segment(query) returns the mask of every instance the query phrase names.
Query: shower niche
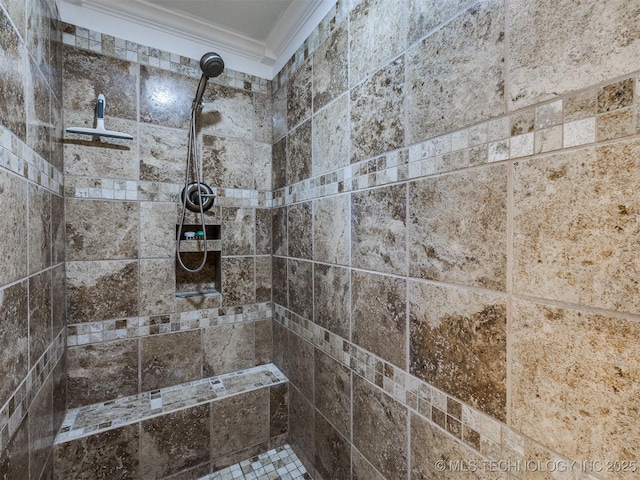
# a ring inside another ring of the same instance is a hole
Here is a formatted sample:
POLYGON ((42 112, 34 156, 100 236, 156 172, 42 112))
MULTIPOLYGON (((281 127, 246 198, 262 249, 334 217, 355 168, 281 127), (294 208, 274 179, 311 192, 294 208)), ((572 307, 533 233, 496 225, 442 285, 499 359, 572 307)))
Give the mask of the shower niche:
MULTIPOLYGON (((191 273, 184 270, 176 257, 175 265, 176 285, 176 297, 185 298, 200 296, 207 296, 220 295, 221 287, 221 225, 205 225, 206 243, 202 234, 202 224, 184 224, 181 230, 182 234, 179 243, 180 254, 183 262, 188 268, 195 269, 201 264, 205 250, 207 257, 204 267, 198 273, 191 273)), ((176 236, 181 226, 176 224, 176 236)))

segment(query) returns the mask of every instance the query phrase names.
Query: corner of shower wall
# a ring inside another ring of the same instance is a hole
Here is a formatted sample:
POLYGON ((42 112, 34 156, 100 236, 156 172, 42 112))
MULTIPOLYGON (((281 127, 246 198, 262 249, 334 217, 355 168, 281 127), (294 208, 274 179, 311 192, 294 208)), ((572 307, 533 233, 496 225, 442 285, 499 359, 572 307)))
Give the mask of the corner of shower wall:
POLYGON ((53 439, 62 422, 66 406, 66 372, 64 350, 66 334, 65 291, 65 270, 62 131, 62 57, 62 26, 54 2, 33 0, 29 2, 7 1, 0 4, 0 49, 3 53, 0 80, 0 185, 3 209, 1 222, 2 240, 0 244, 0 342, 3 346, 0 361, 0 477, 38 480, 51 477, 53 461, 53 439))

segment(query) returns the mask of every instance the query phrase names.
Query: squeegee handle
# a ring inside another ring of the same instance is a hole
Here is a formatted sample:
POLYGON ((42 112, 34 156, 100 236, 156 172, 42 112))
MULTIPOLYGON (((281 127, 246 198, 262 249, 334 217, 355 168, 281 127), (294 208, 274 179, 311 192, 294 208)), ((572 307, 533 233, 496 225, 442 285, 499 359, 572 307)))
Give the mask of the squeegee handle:
POLYGON ((97 108, 97 128, 102 129, 104 129, 104 115, 106 100, 105 102, 105 97, 102 93, 98 95, 97 108))

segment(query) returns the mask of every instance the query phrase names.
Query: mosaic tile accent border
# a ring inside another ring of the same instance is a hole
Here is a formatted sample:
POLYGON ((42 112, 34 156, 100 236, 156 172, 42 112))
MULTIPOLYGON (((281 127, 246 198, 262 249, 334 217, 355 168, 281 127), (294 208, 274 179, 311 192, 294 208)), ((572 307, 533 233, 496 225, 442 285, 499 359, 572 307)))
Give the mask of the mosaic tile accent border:
MULTIPOLYGON (((63 43, 69 45, 125 60, 155 67, 196 78, 201 77, 201 71, 199 65, 199 59, 193 59, 104 34, 70 24, 63 23, 63 43)), ((224 74, 210 80, 215 83, 254 92, 267 94, 270 90, 270 81, 266 79, 225 68, 224 74)))
POLYGON ((312 480, 312 476, 308 473, 300 460, 289 444, 268 451, 201 478, 200 480, 307 480, 312 480))
POLYGON ((68 410, 54 443, 58 444, 138 422, 164 414, 206 403, 241 393, 283 383, 289 381, 273 363, 195 381, 161 389, 68 410))
MULTIPOLYGON (((160 182, 152 182, 121 179, 81 177, 67 177, 64 192, 66 197, 78 198, 115 200, 173 202, 178 203, 180 199, 180 194, 184 185, 160 182)), ((262 191, 243 189, 213 188, 216 195, 215 204, 220 206, 231 207, 271 207, 273 197, 271 191, 262 191)))
POLYGON ((551 153, 569 148, 583 147, 603 142, 634 136, 640 134, 640 78, 636 74, 600 87, 574 94, 529 108, 458 131, 433 138, 429 140, 307 179, 274 192, 272 206, 280 206, 344 192, 355 191, 402 181, 406 181, 492 163, 551 153), (626 92, 625 96, 618 93, 617 101, 610 100, 611 92, 626 92))
POLYGON ((17 430, 35 397, 39 390, 53 371, 58 362, 63 356, 65 349, 65 331, 62 330, 35 364, 30 370, 13 394, 0 409, 0 451, 4 450, 7 446, 9 441, 17 430))
MULTIPOLYGON (((537 450, 547 452, 549 457, 558 462, 563 461, 570 465, 572 461, 521 434, 491 417, 451 396, 358 346, 279 305, 274 304, 274 320, 280 324, 303 338, 381 390, 415 414, 443 430, 446 434, 468 446, 489 460, 499 462, 507 458, 512 462, 526 463, 525 445, 535 445, 537 450)), ((598 479, 599 477, 584 473, 581 479, 598 479)))
POLYGON ((63 191, 64 179, 63 173, 47 161, 41 157, 19 139, 9 130, 0 125, 0 168, 3 168, 33 182, 57 195, 62 195, 63 191))
POLYGON ((211 308, 157 316, 135 317, 116 319, 112 319, 96 322, 81 323, 68 325, 67 330, 67 346, 73 346, 100 343, 121 339, 143 337, 174 332, 194 330, 220 325, 239 323, 246 323, 272 319, 273 307, 271 302, 256 304, 250 304, 237 307, 211 308))

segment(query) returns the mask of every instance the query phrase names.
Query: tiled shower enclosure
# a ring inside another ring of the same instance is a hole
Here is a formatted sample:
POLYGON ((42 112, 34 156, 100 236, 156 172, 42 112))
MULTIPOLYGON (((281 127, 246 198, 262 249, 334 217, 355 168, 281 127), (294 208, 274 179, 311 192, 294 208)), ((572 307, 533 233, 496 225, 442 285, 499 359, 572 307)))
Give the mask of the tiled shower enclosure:
POLYGON ((175 269, 175 232, 186 158, 189 111, 200 73, 197 61, 60 22, 53 0, 0 0, 0 195, 2 200, 0 256, 0 477, 13 479, 68 478, 198 478, 266 467, 267 451, 295 451, 312 477, 327 480, 509 479, 637 479, 640 403, 639 171, 640 163, 640 8, 635 1, 449 0, 340 0, 273 80, 228 70, 208 84, 199 139, 205 180, 216 191, 216 206, 205 215, 207 224, 221 229, 213 249, 219 257, 217 292, 191 296, 179 294, 190 283, 175 269), (66 126, 91 126, 97 94, 106 95, 108 128, 133 134, 134 141, 100 141, 62 133, 66 126), (145 413, 126 423, 114 413, 124 404, 145 413))

